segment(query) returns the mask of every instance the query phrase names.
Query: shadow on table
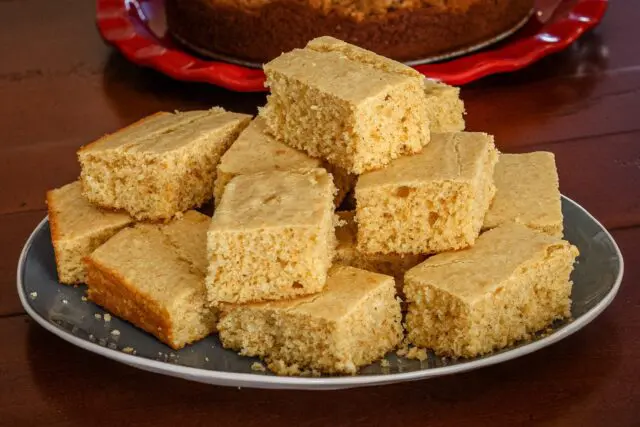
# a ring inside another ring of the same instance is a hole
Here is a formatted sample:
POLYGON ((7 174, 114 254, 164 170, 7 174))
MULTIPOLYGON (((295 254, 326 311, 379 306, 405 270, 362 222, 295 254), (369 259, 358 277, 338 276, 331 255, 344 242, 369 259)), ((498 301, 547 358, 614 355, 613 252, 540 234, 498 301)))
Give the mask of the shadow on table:
POLYGON ((102 84, 104 93, 114 109, 124 122, 131 122, 141 117, 159 111, 188 110, 209 108, 213 106, 221 106, 228 110, 250 114, 257 114, 256 106, 265 104, 266 93, 244 93, 232 92, 209 84, 177 81, 151 69, 140 67, 130 62, 120 54, 114 51, 109 57, 105 65, 102 84))
POLYGON ((606 316, 600 319, 597 331, 581 332, 545 350, 501 365, 463 374, 423 381, 361 389, 317 392, 278 391, 226 388, 199 384, 139 371, 79 349, 59 339, 33 323, 29 329, 28 344, 29 361, 34 380, 42 396, 64 419, 80 421, 89 418, 101 425, 119 423, 125 416, 129 425, 171 425, 205 423, 220 425, 371 425, 471 425, 475 426, 516 425, 536 420, 562 424, 561 419, 580 418, 581 408, 588 406, 586 399, 609 378, 614 377, 619 365, 620 340, 606 316), (607 360, 592 354, 594 348, 593 337, 607 335, 607 360))

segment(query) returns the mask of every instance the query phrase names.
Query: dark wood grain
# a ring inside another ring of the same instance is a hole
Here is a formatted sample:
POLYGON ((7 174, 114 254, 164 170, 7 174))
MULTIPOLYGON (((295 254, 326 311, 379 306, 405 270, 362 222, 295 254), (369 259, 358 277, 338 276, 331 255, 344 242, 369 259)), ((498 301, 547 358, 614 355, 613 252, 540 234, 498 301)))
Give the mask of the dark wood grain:
POLYGON ((640 199, 640 9, 631 1, 613 2, 602 24, 568 49, 519 72, 489 77, 463 88, 469 129, 493 133, 502 151, 550 150, 556 154, 563 192, 585 206, 614 231, 626 259, 627 270, 620 295, 601 317, 576 335, 541 352, 502 365, 462 375, 407 384, 346 391, 314 393, 228 389, 197 384, 146 373, 104 359, 67 344, 26 319, 15 293, 15 263, 25 239, 44 214, 44 191, 71 181, 79 174, 74 152, 80 146, 158 110, 191 109, 220 105, 232 110, 253 113, 265 100, 264 94, 238 94, 201 84, 175 82, 155 72, 132 65, 101 42, 93 21, 94 2, 89 0, 0 0, 0 281, 0 426, 142 425, 252 425, 351 426, 357 425, 504 426, 527 425, 560 426, 635 426, 640 421, 640 199))
POLYGON ((18 313, 24 313, 16 292, 16 272, 17 262, 24 243, 34 228, 46 215, 46 211, 35 211, 31 212, 20 212, 0 216, 0 238, 2 245, 0 260, 0 317, 18 313))

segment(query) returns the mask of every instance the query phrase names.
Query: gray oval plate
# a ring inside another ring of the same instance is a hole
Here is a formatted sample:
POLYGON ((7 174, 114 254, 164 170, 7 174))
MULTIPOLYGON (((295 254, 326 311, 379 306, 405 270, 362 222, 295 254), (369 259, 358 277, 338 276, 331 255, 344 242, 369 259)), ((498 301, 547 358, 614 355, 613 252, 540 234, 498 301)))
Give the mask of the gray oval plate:
POLYGON ((251 366, 256 359, 242 357, 233 352, 222 348, 217 336, 211 336, 180 351, 173 351, 150 335, 115 317, 106 322, 101 308, 84 299, 85 288, 64 286, 58 283, 48 221, 44 219, 36 228, 26 242, 19 260, 17 275, 17 287, 22 304, 29 315, 45 328, 68 342, 95 353, 144 370, 211 384, 242 387, 303 389, 334 389, 366 386, 422 379, 466 371, 502 362, 522 356, 552 344, 579 330, 595 318, 611 303, 619 288, 623 273, 623 258, 614 240, 604 227, 579 205, 567 198, 563 198, 562 205, 565 221, 565 237, 579 248, 581 253, 572 276, 573 292, 572 321, 559 322, 553 325, 552 332, 531 342, 524 342, 504 350, 483 357, 453 361, 429 355, 428 359, 422 362, 397 357, 394 352, 386 356, 391 366, 383 368, 378 362, 366 367, 356 376, 310 378, 284 377, 251 371, 251 366))

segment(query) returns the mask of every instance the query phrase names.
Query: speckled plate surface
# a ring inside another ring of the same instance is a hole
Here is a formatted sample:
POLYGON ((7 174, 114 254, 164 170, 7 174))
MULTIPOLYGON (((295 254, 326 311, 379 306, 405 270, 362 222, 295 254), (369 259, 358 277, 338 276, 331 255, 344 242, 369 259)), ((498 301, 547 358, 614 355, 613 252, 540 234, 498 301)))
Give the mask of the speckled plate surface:
POLYGON ((336 389, 376 385, 415 380, 462 372, 502 362, 522 356, 550 345, 579 330, 593 320, 611 303, 619 288, 623 273, 623 258, 613 238, 587 211, 569 199, 563 198, 562 208, 565 220, 565 237, 579 248, 581 253, 572 276, 574 282, 573 293, 572 321, 560 322, 553 325, 553 332, 532 342, 526 342, 487 356, 457 361, 443 360, 430 354, 428 359, 422 362, 400 358, 393 353, 387 356, 391 366, 383 367, 376 363, 362 369, 358 375, 352 376, 312 378, 284 377, 251 371, 251 366, 256 359, 242 357, 222 348, 217 337, 212 336, 180 351, 173 351, 150 335, 115 317, 105 320, 105 310, 84 299, 85 286, 69 287, 58 283, 48 221, 44 219, 36 228, 25 244, 18 264, 17 285, 19 295, 26 312, 43 327, 72 344, 114 360, 145 370, 195 381, 219 385, 243 387, 303 389, 336 389))

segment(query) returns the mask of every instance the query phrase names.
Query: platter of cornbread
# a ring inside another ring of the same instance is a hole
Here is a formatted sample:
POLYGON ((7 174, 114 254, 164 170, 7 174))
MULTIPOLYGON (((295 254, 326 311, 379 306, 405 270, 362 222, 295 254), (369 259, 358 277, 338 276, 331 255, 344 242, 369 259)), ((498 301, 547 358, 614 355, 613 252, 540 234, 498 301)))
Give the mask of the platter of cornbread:
POLYGON ((255 118, 216 107, 206 110, 155 114, 79 148, 77 155, 81 172, 78 180, 46 192, 48 215, 27 240, 18 265, 18 291, 25 310, 43 327, 75 345, 141 369, 213 384, 273 388, 343 388, 419 379, 469 370, 519 357, 567 337, 593 320, 615 297, 623 272, 622 256, 610 234, 585 210, 560 194, 554 155, 547 152, 501 154, 491 134, 465 131, 464 106, 457 88, 429 80, 410 67, 333 38, 323 36, 264 65, 270 96, 255 118))

